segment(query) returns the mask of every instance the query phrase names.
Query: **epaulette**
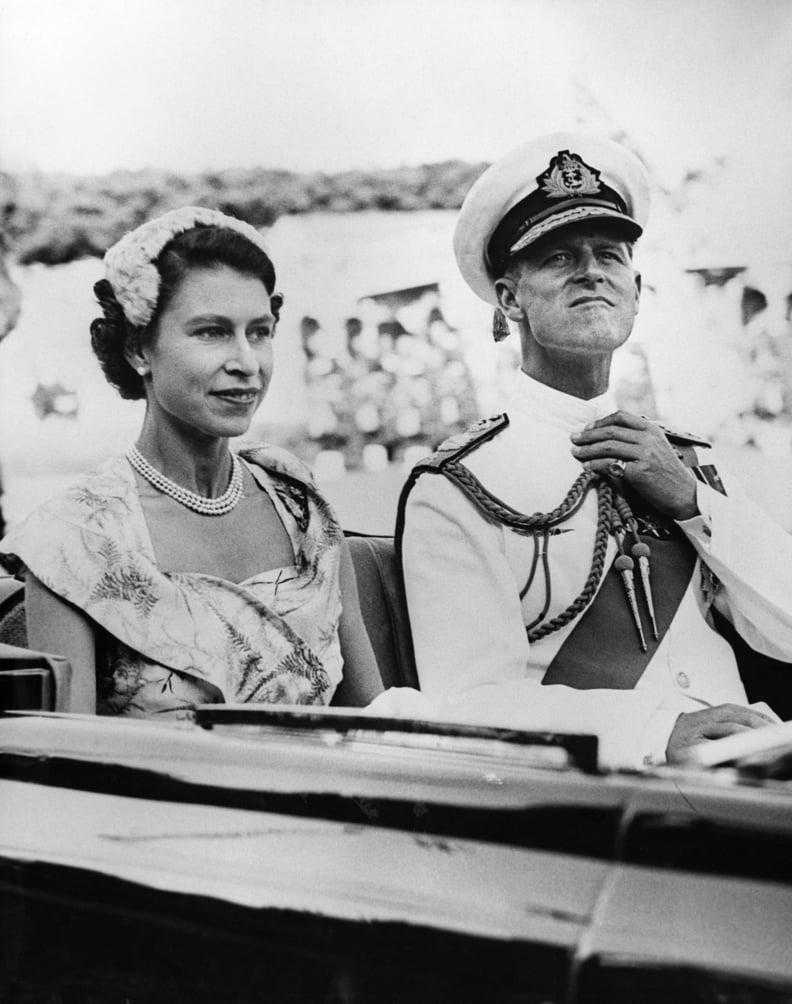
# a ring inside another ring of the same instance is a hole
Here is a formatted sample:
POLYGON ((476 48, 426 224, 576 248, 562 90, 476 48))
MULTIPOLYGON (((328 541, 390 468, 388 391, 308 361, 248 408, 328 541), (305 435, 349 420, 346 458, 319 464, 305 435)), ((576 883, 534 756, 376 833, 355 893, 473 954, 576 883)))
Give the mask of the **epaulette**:
POLYGON ((673 444, 708 447, 711 447, 711 442, 693 434, 668 427, 662 423, 654 422, 662 430, 668 440, 673 444))
POLYGON ((434 453, 419 462, 415 467, 424 470, 432 468, 441 468, 450 462, 459 460, 495 437, 509 425, 509 419, 507 414, 503 413, 496 416, 479 420, 472 424, 465 430, 450 437, 441 443, 436 449, 434 453))
POLYGON ((709 486, 723 495, 727 494, 719 473, 714 465, 710 463, 702 463, 694 448, 695 446, 711 448, 711 443, 704 439, 668 427, 660 423, 656 423, 674 448, 678 456, 691 470, 697 480, 709 486))
POLYGON ((407 499, 418 478, 423 474, 429 472, 435 474, 447 473, 444 468, 459 460, 493 438, 509 425, 508 415, 504 413, 493 417, 482 419, 474 423, 461 433, 453 435, 440 444, 433 454, 418 462, 413 468, 401 491, 398 505, 395 532, 397 551, 400 561, 401 543, 403 533, 407 499))

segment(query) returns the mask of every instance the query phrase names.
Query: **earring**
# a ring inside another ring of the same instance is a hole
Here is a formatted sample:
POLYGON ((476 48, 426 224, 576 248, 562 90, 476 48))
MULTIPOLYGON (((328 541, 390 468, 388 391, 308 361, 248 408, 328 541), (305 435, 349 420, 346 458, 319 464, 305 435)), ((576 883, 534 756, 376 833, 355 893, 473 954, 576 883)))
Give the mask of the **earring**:
POLYGON ((140 366, 136 368, 136 371, 141 377, 146 375, 148 372, 148 368, 145 366, 140 366))

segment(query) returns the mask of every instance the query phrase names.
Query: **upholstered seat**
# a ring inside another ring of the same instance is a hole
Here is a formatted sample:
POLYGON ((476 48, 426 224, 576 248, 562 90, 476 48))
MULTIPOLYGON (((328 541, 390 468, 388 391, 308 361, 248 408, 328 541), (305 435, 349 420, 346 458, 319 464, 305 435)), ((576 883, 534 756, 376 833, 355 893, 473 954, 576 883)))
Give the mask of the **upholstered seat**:
POLYGON ((393 536, 368 536, 349 534, 348 540, 356 574, 362 614, 377 660, 383 684, 386 688, 396 686, 419 687, 413 651, 411 634, 401 574, 395 551, 393 536))
POLYGON ((24 584, 12 577, 0 575, 0 643, 24 648, 27 647, 27 633, 24 600, 24 584))

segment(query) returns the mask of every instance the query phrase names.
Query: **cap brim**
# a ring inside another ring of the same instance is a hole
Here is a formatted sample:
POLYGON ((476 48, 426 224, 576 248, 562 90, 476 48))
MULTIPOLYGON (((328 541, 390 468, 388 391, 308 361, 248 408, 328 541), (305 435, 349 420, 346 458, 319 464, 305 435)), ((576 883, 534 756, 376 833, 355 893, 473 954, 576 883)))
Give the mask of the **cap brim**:
POLYGON ((517 243, 510 248, 510 255, 515 255, 533 244, 548 233, 569 225, 589 219, 609 219, 621 225, 627 239, 635 240, 643 233, 642 228, 636 221, 622 213, 602 206, 586 205, 580 205, 559 213, 554 214, 539 222, 524 234, 517 243))

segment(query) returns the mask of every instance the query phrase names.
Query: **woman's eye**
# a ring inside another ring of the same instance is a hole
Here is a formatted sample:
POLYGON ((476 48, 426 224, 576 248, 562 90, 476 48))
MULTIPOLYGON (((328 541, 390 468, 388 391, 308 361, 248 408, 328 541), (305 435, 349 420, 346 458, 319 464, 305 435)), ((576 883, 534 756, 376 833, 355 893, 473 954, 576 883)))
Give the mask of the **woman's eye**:
POLYGON ((195 334, 199 337, 209 340, 221 339, 226 337, 226 331, 224 328, 217 326, 207 326, 196 330, 195 334))

